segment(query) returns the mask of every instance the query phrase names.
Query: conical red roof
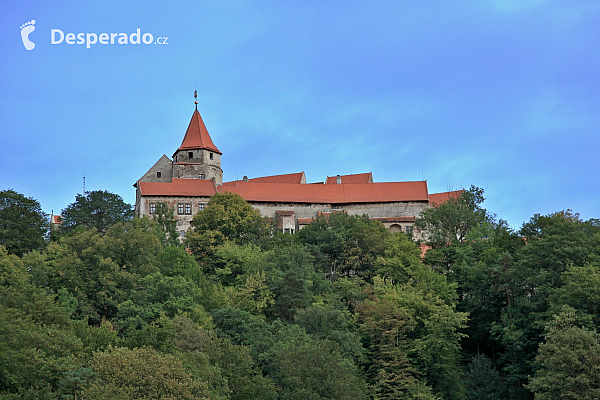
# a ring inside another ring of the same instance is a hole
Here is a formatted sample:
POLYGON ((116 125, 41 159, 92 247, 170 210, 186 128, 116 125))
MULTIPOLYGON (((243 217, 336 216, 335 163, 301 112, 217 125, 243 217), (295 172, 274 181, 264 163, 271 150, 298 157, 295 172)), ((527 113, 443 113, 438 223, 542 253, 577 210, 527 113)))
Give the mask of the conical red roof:
POLYGON ((222 154, 214 144, 211 139, 211 138, 199 113, 196 109, 193 114, 182 143, 178 150, 199 149, 206 149, 217 153, 222 154))

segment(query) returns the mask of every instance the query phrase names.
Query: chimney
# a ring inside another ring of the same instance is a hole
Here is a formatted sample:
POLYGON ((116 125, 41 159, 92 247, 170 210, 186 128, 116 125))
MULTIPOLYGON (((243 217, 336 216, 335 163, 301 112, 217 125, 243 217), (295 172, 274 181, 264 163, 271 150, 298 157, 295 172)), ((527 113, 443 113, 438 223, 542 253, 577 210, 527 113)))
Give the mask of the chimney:
POLYGON ((248 182, 248 177, 247 176, 243 176, 243 182, 248 182))
POLYGON ((336 182, 337 184, 341 184, 342 183, 342 179, 340 175, 338 174, 336 178, 336 182))

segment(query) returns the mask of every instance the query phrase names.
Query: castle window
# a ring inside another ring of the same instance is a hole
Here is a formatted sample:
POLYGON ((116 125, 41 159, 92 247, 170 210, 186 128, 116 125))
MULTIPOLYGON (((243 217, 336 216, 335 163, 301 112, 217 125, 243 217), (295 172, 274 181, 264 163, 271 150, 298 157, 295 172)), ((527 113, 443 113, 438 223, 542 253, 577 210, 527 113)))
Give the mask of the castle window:
POLYGON ((181 238, 185 238, 185 231, 183 230, 181 231, 180 232, 180 236, 181 238))
POLYGON ((155 214, 156 212, 156 203, 150 203, 150 214, 155 214))
POLYGON ((191 160, 193 157, 193 152, 188 152, 188 155, 191 160))
POLYGON ((186 215, 190 215, 192 214, 191 209, 191 205, 190 203, 186 203, 185 206, 185 213, 186 215))
POLYGON ((161 178, 162 174, 160 171, 156 173, 156 177, 159 178, 161 178))
POLYGON ((412 237, 413 233, 413 226, 406 226, 405 229, 405 233, 410 236, 412 237))
POLYGON ((202 211, 203 210, 204 210, 205 205, 203 204, 198 204, 198 210, 202 211))
POLYGON ((184 204, 180 203, 178 203, 177 207, 178 211, 178 215, 183 215, 184 213, 184 204))
POLYGON ((210 160, 213 160, 213 153, 210 153, 210 160))
POLYGON ((199 174, 199 179, 205 179, 205 174, 199 174))

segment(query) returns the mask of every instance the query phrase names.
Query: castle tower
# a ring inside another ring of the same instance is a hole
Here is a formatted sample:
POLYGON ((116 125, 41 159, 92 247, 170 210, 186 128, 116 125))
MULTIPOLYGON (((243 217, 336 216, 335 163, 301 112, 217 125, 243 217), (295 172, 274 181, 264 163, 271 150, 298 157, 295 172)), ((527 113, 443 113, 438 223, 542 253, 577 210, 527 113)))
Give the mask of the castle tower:
POLYGON ((214 180, 217 186, 222 184, 221 153, 212 141, 210 136, 200 115, 196 107, 181 145, 173 155, 173 178, 198 179, 214 180))

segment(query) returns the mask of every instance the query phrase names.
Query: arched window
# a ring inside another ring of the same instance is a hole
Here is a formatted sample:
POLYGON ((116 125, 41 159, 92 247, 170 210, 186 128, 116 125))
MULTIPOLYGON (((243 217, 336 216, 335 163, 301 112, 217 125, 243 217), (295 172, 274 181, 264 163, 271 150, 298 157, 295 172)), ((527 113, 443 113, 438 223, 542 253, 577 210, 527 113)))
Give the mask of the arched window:
POLYGON ((393 233, 402 232, 402 229, 401 225, 397 224, 392 224, 389 228, 390 233, 393 233))

